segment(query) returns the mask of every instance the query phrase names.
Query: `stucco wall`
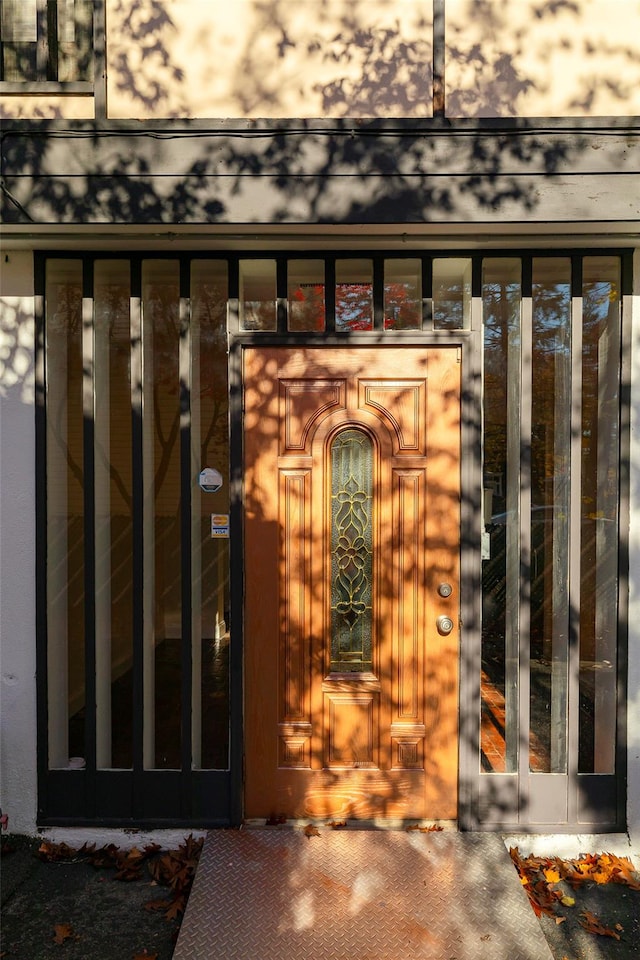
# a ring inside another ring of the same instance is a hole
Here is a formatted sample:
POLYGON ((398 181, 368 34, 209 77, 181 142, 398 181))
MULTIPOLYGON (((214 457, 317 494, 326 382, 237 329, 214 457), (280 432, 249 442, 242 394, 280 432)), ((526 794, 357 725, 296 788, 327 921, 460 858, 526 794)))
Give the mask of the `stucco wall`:
POLYGON ((446 0, 446 32, 445 99, 449 117, 580 117, 635 115, 640 114, 640 2, 636 0, 584 0, 568 3, 539 0, 446 0))
POLYGON ((146 2, 135 7, 107 0, 107 79, 108 116, 113 118, 189 116, 194 117, 383 117, 394 116, 423 117, 431 115, 432 0, 272 0, 268 4, 251 0, 168 0, 157 4, 152 19, 146 2))
POLYGON ((9 828, 16 832, 34 832, 36 812, 35 563, 35 455, 33 337, 33 259, 30 253, 3 250, 0 267, 0 672, 0 802, 3 812, 9 815, 9 828))
MULTIPOLYGON (((106 0, 106 114, 109 119, 222 118, 423 118, 432 116, 433 44, 433 0, 216 0, 139 0, 135 4, 106 0)), ((501 117, 624 116, 640 114, 640 0, 582 0, 559 3, 554 0, 446 0, 445 73, 446 113, 449 117, 501 117)), ((92 118, 95 98, 82 96, 0 95, 0 116, 30 118, 92 118)))

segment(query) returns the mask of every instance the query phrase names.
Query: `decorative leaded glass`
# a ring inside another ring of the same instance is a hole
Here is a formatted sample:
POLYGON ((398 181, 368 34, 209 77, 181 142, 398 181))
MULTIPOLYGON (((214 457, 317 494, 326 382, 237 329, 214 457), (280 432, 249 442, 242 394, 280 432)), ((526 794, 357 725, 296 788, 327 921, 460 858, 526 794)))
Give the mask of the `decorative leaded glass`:
POLYGON ((371 671, 372 667, 372 480, 373 445, 369 436, 361 430, 350 428, 339 433, 332 442, 331 450, 331 670, 343 672, 371 671))

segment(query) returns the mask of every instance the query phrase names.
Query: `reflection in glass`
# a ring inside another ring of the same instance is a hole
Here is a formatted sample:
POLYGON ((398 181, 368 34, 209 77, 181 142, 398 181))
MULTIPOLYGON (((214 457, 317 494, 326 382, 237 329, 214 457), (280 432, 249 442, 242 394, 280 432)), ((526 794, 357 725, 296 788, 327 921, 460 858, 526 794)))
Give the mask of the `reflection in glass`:
POLYGON ((132 582, 133 577, 130 340, 130 288, 128 261, 104 260, 95 263, 94 300, 94 379, 95 401, 94 405, 96 593, 95 597, 96 637, 96 743, 98 768, 129 768, 133 763, 132 729, 133 694, 132 688, 133 640, 132 582))
POLYGON ((90 0, 76 0, 72 3, 57 3, 57 60, 58 66, 57 77, 52 77, 60 82, 89 81, 93 79, 93 12, 94 3, 90 0))
POLYGON ((397 330, 408 329, 420 330, 422 326, 422 284, 421 261, 417 259, 391 259, 384 262, 384 328, 397 330))
POLYGON ((83 390, 82 265, 79 260, 52 259, 47 262, 46 281, 47 423, 47 558, 46 562, 47 600, 49 766, 54 768, 68 767, 70 757, 85 757, 85 733, 84 538, 83 390))
POLYGON ((146 260, 142 270, 143 383, 144 559, 144 634, 145 767, 180 768, 181 652, 181 571, 180 476, 179 265, 177 261, 146 260))
POLYGON ((481 729, 481 765, 485 772, 504 773, 517 771, 518 709, 518 647, 520 580, 519 500, 520 472, 520 386, 521 338, 520 334, 521 278, 520 259, 496 259, 483 260, 484 378, 484 411, 483 521, 484 527, 482 622, 481 729))
POLYGON ((371 438, 361 430, 347 428, 337 435, 331 445, 331 664, 332 670, 348 672, 370 671, 372 667, 371 637, 372 633, 372 472, 373 448, 371 438))
POLYGON ((277 326, 277 310, 276 261, 268 259, 240 260, 239 267, 240 325, 242 330, 253 331, 275 331, 277 326))
POLYGON ((211 514, 229 515, 228 383, 226 314, 228 291, 227 265, 225 261, 202 261, 193 261, 191 269, 191 418, 192 440, 191 471, 192 479, 192 765, 194 769, 227 769, 229 746, 229 539, 211 538, 211 514), (214 493, 203 492, 197 482, 198 474, 206 467, 216 468, 224 478, 222 488, 214 493))
POLYGON ((323 260, 294 260, 288 260, 288 330, 293 331, 322 331, 325 327, 325 269, 323 260))
POLYGON ((335 323, 336 331, 360 331, 373 329, 373 262, 368 259, 336 260, 336 290, 335 323))
POLYGON ((581 475, 582 481, 581 521, 580 697, 579 744, 579 773, 611 773, 615 770, 617 640, 619 439, 620 289, 620 265, 618 257, 585 257, 583 263, 583 315, 581 475))
POLYGON ((472 263, 470 258, 435 258, 433 262, 433 317, 435 329, 466 329, 470 327, 471 311, 471 277, 472 263))
POLYGON ((531 496, 530 531, 530 769, 536 772, 564 773, 567 761, 567 710, 569 611, 569 549, 571 378, 571 261, 567 258, 538 258, 533 261, 531 496))

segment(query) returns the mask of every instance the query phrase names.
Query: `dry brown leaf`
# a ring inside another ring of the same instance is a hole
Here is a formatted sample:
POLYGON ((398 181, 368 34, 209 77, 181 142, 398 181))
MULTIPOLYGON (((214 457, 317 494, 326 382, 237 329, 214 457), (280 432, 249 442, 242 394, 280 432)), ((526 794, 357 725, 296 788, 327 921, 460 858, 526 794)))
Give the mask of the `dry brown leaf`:
POLYGON ((70 860, 76 857, 78 853, 76 849, 71 847, 64 843, 56 844, 47 841, 43 841, 38 849, 36 856, 40 859, 46 862, 55 862, 65 860, 70 860))
POLYGON ((320 832, 316 826, 312 824, 305 825, 304 832, 305 836, 308 838, 320 836, 320 832))
POLYGON ((329 821, 328 825, 333 829, 341 829, 347 827, 347 822, 343 820, 344 821, 329 821))
POLYGON ((63 944, 68 939, 74 937, 74 931, 71 925, 66 923, 54 925, 54 942, 58 944, 63 944))
POLYGON ((187 899, 187 895, 181 894, 175 897, 171 902, 165 914, 165 918, 168 920, 176 920, 185 910, 187 899))
POLYGON ((620 941, 620 935, 616 930, 606 927, 594 914, 589 911, 584 911, 581 915, 580 923, 588 932, 603 936, 608 936, 620 941))
POLYGON ((164 899, 156 899, 148 901, 144 903, 144 909, 150 912, 155 910, 156 911, 163 911, 167 909, 169 905, 170 901, 164 899))

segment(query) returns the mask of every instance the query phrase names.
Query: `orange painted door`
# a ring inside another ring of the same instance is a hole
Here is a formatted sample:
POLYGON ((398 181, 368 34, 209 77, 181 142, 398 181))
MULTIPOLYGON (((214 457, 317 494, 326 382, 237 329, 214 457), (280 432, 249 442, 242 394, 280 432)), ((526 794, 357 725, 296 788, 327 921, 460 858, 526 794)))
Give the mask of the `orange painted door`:
POLYGON ((460 506, 460 359, 458 347, 427 347, 245 349, 244 356, 245 636, 245 817, 457 818, 460 506))

